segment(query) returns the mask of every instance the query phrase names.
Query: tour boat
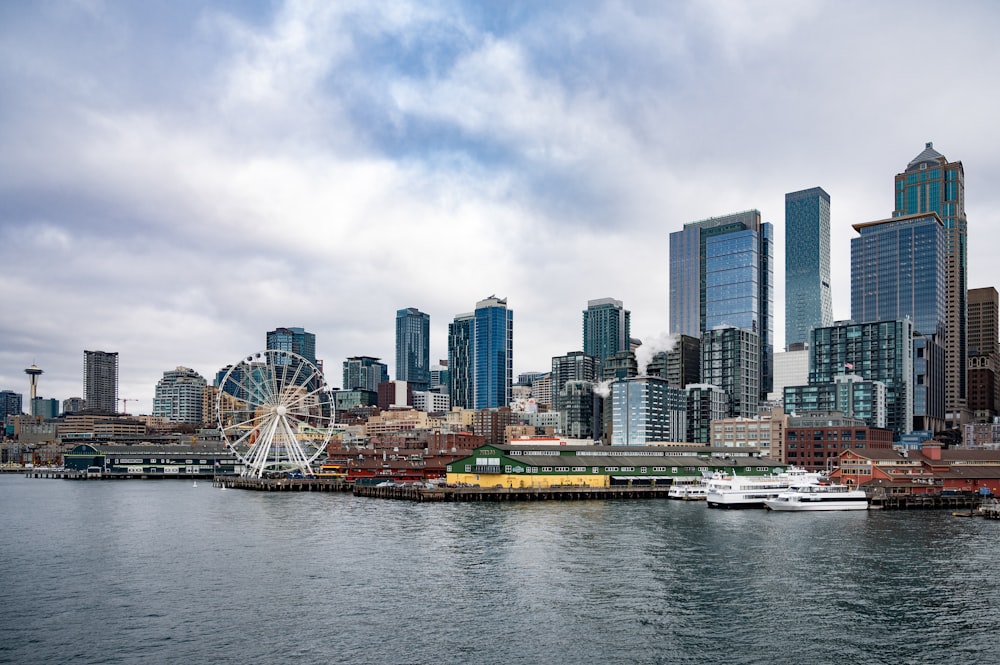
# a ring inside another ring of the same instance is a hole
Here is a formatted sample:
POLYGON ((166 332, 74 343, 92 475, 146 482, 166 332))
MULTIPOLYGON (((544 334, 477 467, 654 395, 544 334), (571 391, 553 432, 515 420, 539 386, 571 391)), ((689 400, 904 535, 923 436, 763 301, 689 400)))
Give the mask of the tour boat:
POLYGON ((845 510, 867 510, 869 501, 866 493, 862 490, 839 484, 804 484, 794 486, 774 497, 765 501, 765 505, 768 509, 776 511, 822 511, 845 510))
POLYGON ((792 467, 786 472, 774 475, 756 476, 717 475, 708 481, 706 496, 707 506, 714 508, 727 508, 764 507, 766 500, 773 499, 794 485, 806 485, 818 483, 823 479, 823 475, 792 467))
POLYGON ((671 486, 668 492, 668 498, 686 500, 705 500, 707 493, 707 485, 701 481, 693 483, 676 483, 671 486))

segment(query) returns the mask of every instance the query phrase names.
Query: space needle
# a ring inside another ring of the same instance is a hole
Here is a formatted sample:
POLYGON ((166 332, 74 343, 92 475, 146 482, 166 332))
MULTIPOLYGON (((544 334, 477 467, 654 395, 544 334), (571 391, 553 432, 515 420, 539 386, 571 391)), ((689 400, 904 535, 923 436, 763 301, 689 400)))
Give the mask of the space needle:
POLYGON ((38 377, 44 372, 34 364, 23 371, 29 376, 30 386, 30 399, 28 412, 34 415, 34 403, 37 396, 37 389, 38 377))

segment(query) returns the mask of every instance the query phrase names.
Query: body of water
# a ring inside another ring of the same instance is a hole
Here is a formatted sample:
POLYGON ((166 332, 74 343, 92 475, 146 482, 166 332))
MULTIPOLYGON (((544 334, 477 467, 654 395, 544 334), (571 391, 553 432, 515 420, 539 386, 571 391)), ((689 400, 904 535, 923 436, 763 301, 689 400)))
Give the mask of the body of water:
POLYGON ((996 663, 998 592, 996 553, 1000 522, 956 518, 946 511, 803 513, 708 510, 703 503, 656 500, 495 504, 423 504, 356 498, 348 494, 274 494, 215 489, 206 481, 62 481, 0 476, 2 605, 0 609, 0 662, 26 663, 806 663, 996 663))

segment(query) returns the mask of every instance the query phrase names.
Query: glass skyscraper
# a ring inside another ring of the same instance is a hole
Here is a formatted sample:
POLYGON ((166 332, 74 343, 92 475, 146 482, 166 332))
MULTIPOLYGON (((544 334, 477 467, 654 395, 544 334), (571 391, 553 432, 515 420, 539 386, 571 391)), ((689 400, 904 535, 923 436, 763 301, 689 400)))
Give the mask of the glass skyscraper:
POLYGON ((315 334, 307 332, 302 327, 281 327, 266 333, 266 350, 280 350, 292 352, 308 360, 315 365, 317 364, 315 353, 315 334))
POLYGON ((830 273, 830 195, 819 187, 785 194, 785 344, 788 349, 792 344, 808 342, 810 331, 817 327, 829 326, 833 323, 830 273))
POLYGON ((961 162, 950 162, 928 142, 923 151, 908 163, 904 171, 896 175, 894 180, 895 202, 894 217, 933 212, 939 216, 944 228, 945 242, 946 300, 945 337, 942 345, 945 351, 945 394, 947 417, 953 427, 959 426, 966 405, 967 307, 967 222, 964 204, 964 169, 961 162))
POLYGON ((457 315, 449 327, 449 367, 452 405, 463 408, 482 409, 509 406, 512 397, 513 371, 513 312, 507 308, 507 300, 491 296, 477 303, 475 312, 457 315))
POLYGON ((343 390, 363 389, 368 391, 377 392, 379 384, 389 381, 388 369, 387 365, 381 362, 379 358, 363 356, 349 358, 343 362, 343 390))
POLYGON ((597 371, 599 375, 604 361, 616 353, 630 350, 630 312, 624 309, 622 301, 608 298, 587 301, 589 306, 583 312, 583 352, 597 360, 597 371))
POLYGON ((758 399, 765 399, 772 386, 773 330, 773 230, 771 224, 761 222, 759 210, 743 212, 686 224, 681 232, 670 233, 670 333, 701 337, 707 332, 722 327, 736 327, 753 333, 757 338, 758 357, 754 367, 759 373, 757 384, 759 392, 758 399))
POLYGON ((396 311, 396 379, 411 383, 414 390, 424 391, 429 389, 431 380, 430 374, 429 333, 429 315, 411 307, 396 311))
POLYGON ((507 308, 507 300, 492 296, 477 303, 474 315, 473 357, 474 409, 482 409, 509 406, 511 399, 511 387, 513 383, 513 312, 507 308))

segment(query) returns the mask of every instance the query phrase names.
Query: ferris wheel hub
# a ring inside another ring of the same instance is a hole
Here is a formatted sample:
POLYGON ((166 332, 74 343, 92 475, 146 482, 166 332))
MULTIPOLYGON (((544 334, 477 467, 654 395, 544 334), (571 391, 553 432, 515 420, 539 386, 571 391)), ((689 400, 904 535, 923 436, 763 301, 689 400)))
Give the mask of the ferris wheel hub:
POLYGON ((285 405, 278 405, 274 410, 275 414, 279 416, 283 416, 286 414, 287 410, 285 405))

